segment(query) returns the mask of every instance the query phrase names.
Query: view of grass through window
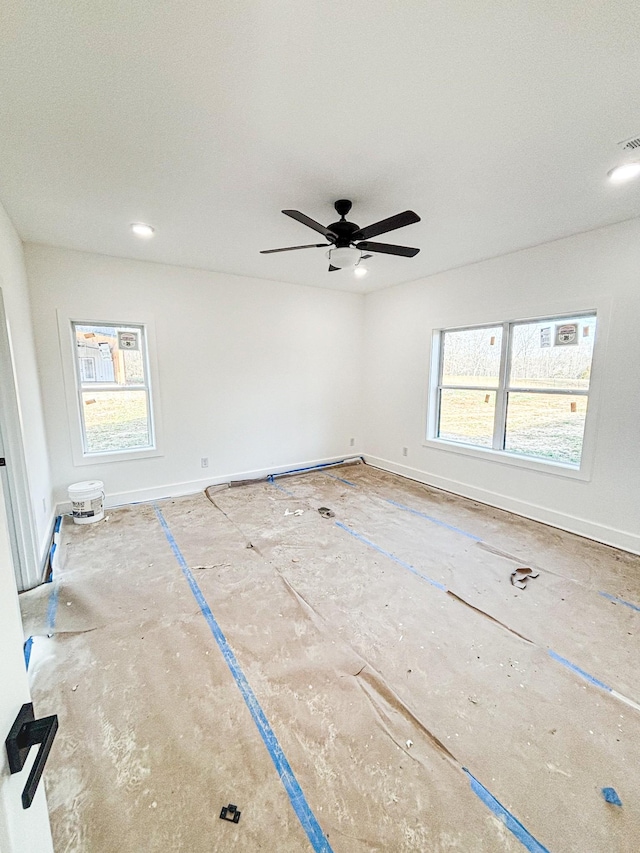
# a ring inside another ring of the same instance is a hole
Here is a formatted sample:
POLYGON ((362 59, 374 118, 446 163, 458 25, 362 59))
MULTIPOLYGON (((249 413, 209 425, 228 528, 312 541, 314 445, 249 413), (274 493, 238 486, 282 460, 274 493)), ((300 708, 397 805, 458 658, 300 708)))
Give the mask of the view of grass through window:
POLYGON ((111 325, 87 325, 75 323, 74 327, 85 453, 115 452, 148 448, 152 446, 152 436, 149 406, 149 391, 146 373, 145 342, 142 327, 127 327, 111 325))
POLYGON ((596 324, 595 315, 540 320, 442 332, 440 379, 438 387, 438 437, 449 441, 578 466, 581 460, 596 324))

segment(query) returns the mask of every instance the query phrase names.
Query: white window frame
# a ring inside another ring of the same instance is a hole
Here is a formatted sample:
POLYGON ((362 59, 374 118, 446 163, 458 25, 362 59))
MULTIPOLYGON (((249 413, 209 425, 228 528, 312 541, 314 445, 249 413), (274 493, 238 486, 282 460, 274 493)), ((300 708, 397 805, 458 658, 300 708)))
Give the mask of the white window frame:
POLYGON ((72 457, 74 466, 82 466, 162 456, 162 419, 158 393, 159 381, 156 356, 155 335, 155 324, 152 317, 134 320, 88 319, 82 316, 71 316, 59 310, 57 316, 62 359, 63 376, 67 409, 72 457), (82 416, 82 391, 98 391, 147 390, 148 414, 152 444, 144 448, 124 449, 111 451, 87 452, 84 431, 84 420, 82 416), (75 330, 76 325, 120 327, 140 329, 145 369, 146 383, 142 385, 117 386, 110 383, 91 382, 84 388, 80 377, 75 330))
POLYGON ((598 343, 603 336, 601 328, 602 321, 601 312, 593 308, 528 318, 440 328, 433 331, 429 392, 427 404, 427 434, 423 445, 505 464, 583 480, 590 480, 595 440, 596 416, 596 398, 599 394, 598 371, 594 369, 599 351, 598 343), (532 388, 525 386, 509 386, 511 358, 511 330, 515 326, 541 322, 559 323, 576 317, 592 317, 596 320, 597 328, 593 351, 589 389, 532 388), (580 465, 525 455, 503 449, 506 432, 508 394, 517 392, 585 396, 590 399, 585 424, 580 465), (445 333, 500 327, 502 331, 500 363, 497 387, 480 386, 442 385, 442 375, 445 333), (440 417, 440 392, 443 388, 483 391, 496 394, 494 426, 491 448, 465 444, 438 437, 437 433, 440 417))

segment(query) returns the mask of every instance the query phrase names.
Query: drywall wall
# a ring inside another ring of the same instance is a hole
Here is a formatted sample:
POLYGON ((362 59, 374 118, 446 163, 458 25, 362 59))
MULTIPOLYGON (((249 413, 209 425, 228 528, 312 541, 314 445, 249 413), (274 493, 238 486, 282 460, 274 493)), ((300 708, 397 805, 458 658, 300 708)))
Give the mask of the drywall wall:
POLYGON ((11 381, 15 388, 18 406, 18 429, 22 439, 27 485, 32 512, 29 524, 33 538, 33 547, 40 562, 47 552, 54 508, 51 499, 51 486, 48 454, 36 358, 28 289, 22 242, 1 204, 0 206, 0 280, 9 339, 11 364, 2 364, 4 381, 11 381))
POLYGON ((365 401, 365 458, 371 463, 445 489, 640 553, 640 454, 638 450, 640 415, 640 220, 636 219, 479 263, 367 295, 366 300, 364 375, 365 401), (583 480, 517 467, 425 445, 427 392, 433 331, 439 328, 470 325, 557 314, 597 308, 599 323, 593 371, 600 393, 590 400, 589 420, 595 422, 593 451, 588 479, 583 480), (409 448, 407 457, 402 457, 402 446, 409 448))
POLYGON ((254 476, 306 463, 342 458, 360 451, 360 414, 363 295, 344 293, 29 244, 25 246, 56 500, 64 501, 69 483, 96 478, 103 480, 110 503, 186 493, 233 476, 254 476), (153 332, 157 379, 153 391, 161 409, 160 457, 75 466, 73 461, 61 358, 71 359, 70 339, 60 340, 57 316, 80 320, 148 323, 153 332), (201 469, 201 457, 209 457, 208 470, 201 469))

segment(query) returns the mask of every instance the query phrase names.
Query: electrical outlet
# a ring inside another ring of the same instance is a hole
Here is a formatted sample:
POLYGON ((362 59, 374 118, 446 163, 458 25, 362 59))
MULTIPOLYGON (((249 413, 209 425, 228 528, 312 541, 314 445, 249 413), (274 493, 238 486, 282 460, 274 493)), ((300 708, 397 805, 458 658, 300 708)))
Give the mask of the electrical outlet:
POLYGON ((42 500, 42 504, 43 512, 45 515, 47 511, 46 503, 46 500, 43 496, 42 500))
POLYGON ((402 450, 402 455, 403 457, 407 457, 408 455, 408 447, 403 447, 402 450))
POLYGON ((355 438, 351 437, 353 438, 350 438, 350 445, 351 447, 355 446, 355 438))
POLYGON ((201 460, 201 467, 204 468, 208 468, 209 464, 209 462, 208 457, 202 457, 201 460))

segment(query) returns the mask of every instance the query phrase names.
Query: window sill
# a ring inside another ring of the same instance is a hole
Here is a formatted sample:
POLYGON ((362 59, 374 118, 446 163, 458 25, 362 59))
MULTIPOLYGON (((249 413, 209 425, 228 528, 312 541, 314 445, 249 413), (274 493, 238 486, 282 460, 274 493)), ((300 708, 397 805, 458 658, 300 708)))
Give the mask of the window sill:
POLYGON ((429 438, 423 441, 423 446, 447 452, 451 452, 509 466, 531 470, 546 474, 580 480, 586 482, 591 480, 591 473, 588 466, 583 458, 580 468, 563 463, 531 458, 504 451, 469 446, 440 439, 429 438))
POLYGON ((79 455, 74 454, 74 466, 90 466, 100 464, 129 461, 163 456, 163 454, 158 448, 146 448, 148 449, 99 453, 88 455, 83 454, 79 455))

